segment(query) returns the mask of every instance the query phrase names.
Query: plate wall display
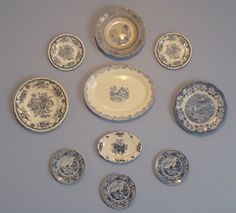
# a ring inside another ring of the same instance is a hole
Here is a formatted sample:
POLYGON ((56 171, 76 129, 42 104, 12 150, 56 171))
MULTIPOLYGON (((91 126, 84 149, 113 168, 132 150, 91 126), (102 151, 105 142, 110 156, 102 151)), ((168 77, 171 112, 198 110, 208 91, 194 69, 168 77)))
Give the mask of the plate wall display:
POLYGON ((166 149, 159 153, 156 159, 155 164, 155 172, 158 179, 165 184, 170 185, 176 185, 182 183, 183 181, 186 177, 188 173, 189 169, 189 163, 185 155, 179 151, 170 149, 166 149))
POLYGON ((68 110, 68 99, 66 93, 61 85, 55 81, 48 78, 40 77, 31 79, 22 84, 16 93, 14 100, 14 110, 16 117, 21 124, 28 129, 37 132, 44 132, 49 131, 55 128, 60 125, 65 118, 68 110))
POLYGON ((73 184, 77 183, 84 172, 85 168, 85 162, 82 156, 77 151, 70 149, 62 149, 60 150, 59 150, 52 156, 50 164, 51 166, 51 171, 54 178, 59 182, 65 184, 73 184))
POLYGON ((166 33, 159 38, 156 44, 155 50, 155 54, 156 58, 160 64, 166 68, 174 70, 179 69, 183 67, 190 61, 192 54, 192 48, 189 40, 184 36, 178 33, 166 33))
POLYGON ((144 43, 145 39, 145 28, 142 20, 139 16, 129 9, 125 8, 115 8, 106 11, 99 19, 96 25, 95 32, 95 37, 98 47, 105 53, 114 57, 119 57, 119 58, 132 56, 140 50, 144 43))
POLYGON ((114 131, 103 136, 99 141, 97 145, 97 148, 98 152, 102 158, 111 162, 118 163, 125 163, 133 160, 138 157, 141 153, 142 146, 140 140, 134 135, 127 132, 118 131, 114 131))
POLYGON ((206 134, 214 131, 222 124, 225 119, 227 109, 227 105, 225 100, 224 95, 217 87, 210 83, 202 82, 198 82, 190 83, 183 88, 177 95, 175 100, 174 111, 175 116, 177 124, 184 130, 189 133, 201 135, 205 135, 206 134))
POLYGON ((85 85, 84 90, 84 98, 87 105, 90 109, 92 111, 101 117, 111 120, 121 121, 136 118, 144 114, 152 105, 154 101, 155 97, 155 92, 154 88, 153 83, 149 76, 143 72, 135 68, 131 67, 127 65, 111 65, 100 69, 96 72, 90 76, 85 85))
POLYGON ((136 195, 136 188, 135 184, 131 178, 126 175, 120 174, 112 174, 108 176, 107 176, 103 182, 101 186, 101 194, 104 201, 109 207, 116 209, 122 209, 128 207, 133 201, 136 195))
POLYGON ((57 36, 50 42, 48 50, 48 56, 50 61, 53 66, 60 70, 67 71, 73 70, 77 68, 82 62, 84 58, 85 53, 85 49, 83 44, 81 40, 76 36, 71 34, 61 34, 57 36))

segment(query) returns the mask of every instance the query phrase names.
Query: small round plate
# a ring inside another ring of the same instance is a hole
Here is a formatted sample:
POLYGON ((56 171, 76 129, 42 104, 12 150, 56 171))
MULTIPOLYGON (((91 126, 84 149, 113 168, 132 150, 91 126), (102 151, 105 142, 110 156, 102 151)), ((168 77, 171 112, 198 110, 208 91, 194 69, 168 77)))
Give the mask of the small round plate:
POLYGON ((85 85, 84 90, 84 98, 87 105, 93 112, 102 117, 110 120, 114 120, 118 121, 131 119, 136 118, 144 114, 152 105, 154 101, 155 97, 155 93, 153 84, 149 76, 141 71, 135 68, 125 65, 110 65, 110 66, 102 68, 90 76, 85 85))
POLYGON ((189 169, 189 163, 185 155, 183 154, 179 151, 170 149, 166 149, 158 154, 157 158, 155 162, 155 170, 157 178, 163 183, 169 185, 176 185, 182 183, 183 181, 186 177, 188 173, 189 169))
POLYGON ((174 70, 179 69, 183 67, 190 61, 192 54, 192 48, 190 43, 188 39, 184 36, 180 34, 176 33, 166 33, 159 38, 156 44, 155 50, 155 54, 156 58, 160 64, 166 68, 174 70))
POLYGON ((145 40, 145 28, 142 20, 139 16, 129 9, 125 8, 115 8, 105 12, 99 19, 95 31, 95 37, 97 44, 102 51, 111 56, 120 58, 124 57, 128 57, 133 55, 139 51, 143 45, 145 40))
POLYGON ((127 132, 115 131, 116 132, 109 133, 103 136, 99 141, 97 145, 97 149, 100 156, 107 160, 111 162, 118 163, 125 163, 131 161, 135 159, 140 155, 142 147, 140 140, 134 135, 127 132))
POLYGON ((212 84, 204 82, 195 82, 185 86, 177 95, 175 100, 174 111, 175 116, 177 124, 183 129, 187 132, 195 134, 202 135, 215 131, 223 122, 225 118, 227 109, 227 105, 223 94, 217 87, 212 84))
POLYGON ((85 53, 85 49, 83 44, 81 40, 77 37, 75 35, 69 34, 62 34, 57 36, 50 42, 48 50, 48 55, 49 59, 53 66, 60 70, 64 71, 68 71, 76 69, 82 62, 84 58, 85 53))
POLYGON ((52 157, 51 162, 51 171, 54 178, 59 182, 65 184, 74 184, 78 182, 85 169, 85 162, 83 158, 77 151, 69 149, 61 149, 56 152, 52 157))
POLYGON ((101 186, 101 194, 104 201, 109 207, 116 209, 122 209, 128 207, 133 201, 136 195, 136 188, 135 184, 131 178, 125 175, 121 174, 112 174, 108 176, 107 176, 103 182, 101 186))
POLYGON ((41 77, 37 78, 34 78, 27 81, 21 85, 16 94, 14 100, 14 110, 16 117, 21 124, 28 129, 37 132, 44 132, 49 131, 55 128, 60 125, 65 118, 68 110, 68 99, 66 93, 61 85, 55 81, 48 78, 41 77))

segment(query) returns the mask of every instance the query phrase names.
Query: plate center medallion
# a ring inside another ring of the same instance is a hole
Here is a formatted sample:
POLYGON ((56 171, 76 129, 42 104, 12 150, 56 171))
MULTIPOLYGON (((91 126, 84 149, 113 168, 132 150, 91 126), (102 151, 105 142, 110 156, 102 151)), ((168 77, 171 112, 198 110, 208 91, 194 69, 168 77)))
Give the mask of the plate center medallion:
POLYGON ((125 153, 128 148, 128 145, 124 143, 123 139, 116 139, 116 142, 112 144, 113 149, 112 150, 113 153, 117 154, 121 154, 121 155, 125 153))
POLYGON ((180 175, 182 171, 183 167, 181 162, 178 158, 173 156, 170 156, 164 160, 163 165, 163 170, 166 175, 171 177, 175 177, 180 175))
POLYGON ((75 175, 78 171, 79 167, 79 163, 77 159, 75 157, 67 155, 67 156, 62 157, 59 162, 58 162, 61 173, 65 176, 70 176, 75 175))
POLYGON ((129 89, 122 86, 121 87, 113 86, 111 87, 110 88, 110 100, 114 102, 122 102, 126 101, 129 97, 129 89))
POLYGON ((68 45, 70 44, 65 44, 61 46, 60 47, 58 53, 58 55, 62 57, 64 61, 65 60, 74 60, 75 58, 75 51, 73 47, 74 46, 68 45))
POLYGON ((127 199, 127 197, 128 197, 130 193, 129 187, 126 182, 119 180, 117 180, 111 184, 109 191, 111 198, 115 200, 119 201, 127 199))
POLYGON ((177 44, 173 43, 174 44, 170 44, 166 46, 166 49, 165 54, 172 60, 176 60, 180 58, 181 56, 181 49, 177 44))
POLYGON ((45 118, 50 117, 50 113, 52 112, 52 108, 54 105, 54 101, 52 100, 52 96, 49 96, 46 92, 44 93, 38 92, 40 93, 33 93, 31 96, 31 98, 27 106, 27 108, 28 106, 33 113, 34 113, 34 117, 38 117, 39 116, 41 118, 45 118))
POLYGON ((187 101, 185 107, 185 111, 186 115, 192 122, 200 124, 203 123, 208 122, 215 113, 216 110, 213 102, 211 98, 208 96, 204 94, 200 94, 199 93, 192 95, 187 101))

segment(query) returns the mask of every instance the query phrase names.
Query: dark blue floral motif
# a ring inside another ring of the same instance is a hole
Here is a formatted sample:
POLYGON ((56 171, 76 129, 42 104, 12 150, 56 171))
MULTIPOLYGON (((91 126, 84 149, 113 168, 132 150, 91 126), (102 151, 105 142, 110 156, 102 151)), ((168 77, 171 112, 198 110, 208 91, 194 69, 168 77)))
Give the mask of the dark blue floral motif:
POLYGON ((54 105, 54 103, 51 96, 47 96, 49 95, 46 93, 36 93, 38 94, 33 93, 31 98, 27 106, 28 107, 29 107, 32 112, 33 112, 35 117, 39 117, 38 116, 42 118, 46 118, 50 116, 49 114, 51 111, 51 109, 54 105))
POLYGON ((128 148, 128 145, 123 142, 123 139, 116 139, 116 141, 117 142, 113 143, 112 144, 113 147, 112 152, 116 154, 121 154, 121 155, 125 153, 125 152, 128 148))

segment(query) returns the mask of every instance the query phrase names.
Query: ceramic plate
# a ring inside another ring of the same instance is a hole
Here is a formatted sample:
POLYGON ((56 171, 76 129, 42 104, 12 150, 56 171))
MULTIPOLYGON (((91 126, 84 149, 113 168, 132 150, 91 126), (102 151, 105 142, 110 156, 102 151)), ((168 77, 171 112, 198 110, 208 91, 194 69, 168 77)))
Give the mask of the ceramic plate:
POLYGON ((53 66, 60 70, 67 71, 73 70, 74 69, 78 67, 82 62, 84 58, 85 53, 85 49, 83 44, 81 40, 77 37, 73 35, 69 34, 62 34, 58 36, 57 36, 53 39, 49 45, 48 51, 48 55, 49 59, 53 66))
POLYGON ((159 153, 156 160, 155 165, 155 171, 158 179, 165 184, 170 185, 176 185, 182 183, 183 181, 186 177, 188 173, 189 169, 189 163, 185 155, 180 152, 176 150, 167 149, 159 153))
POLYGON ((63 150, 59 150, 52 156, 51 163, 51 171, 54 178, 61 183, 66 184, 73 184, 78 182, 85 169, 85 162, 83 158, 77 151, 69 149, 61 149, 63 150))
POLYGON ((111 65, 103 68, 94 73, 87 81, 85 85, 84 91, 84 95, 85 101, 88 106, 93 112, 102 117, 111 120, 119 120, 117 121, 133 119, 140 116, 146 112, 150 108, 154 101, 155 95, 153 84, 149 76, 141 71, 135 68, 125 65, 111 65))
POLYGON ((176 33, 167 33, 160 37, 158 41, 157 42, 155 49, 155 54, 158 61, 161 65, 169 69, 179 69, 183 67, 189 62, 192 55, 192 48, 190 43, 188 39, 184 36, 180 34, 176 33))
POLYGON ((68 99, 66 94, 63 88, 58 83, 53 80, 43 77, 38 78, 34 78, 25 82, 18 90, 15 96, 14 103, 14 111, 17 118, 20 123, 25 127, 33 131, 40 132, 45 132, 53 129, 57 127, 64 119, 67 113, 68 109, 68 99))
POLYGON ((99 141, 97 147, 98 152, 102 158, 103 157, 106 160, 116 163, 123 163, 128 162, 133 160, 140 155, 142 147, 140 140, 134 135, 127 132, 116 131, 111 133, 110 133, 103 136, 99 141))
POLYGON ((145 37, 145 28, 142 19, 136 14, 132 11, 128 9, 124 8, 115 8, 105 12, 99 19, 95 31, 95 37, 97 44, 102 51, 109 55, 116 57, 128 57, 138 52, 141 48, 144 43, 145 37))
POLYGON ((108 176, 107 176, 103 182, 101 186, 101 194, 104 201, 109 207, 116 209, 121 209, 127 207, 131 204, 134 199, 136 195, 136 187, 132 179, 129 177, 125 175, 121 174, 112 174, 108 176))
POLYGON ((223 93, 215 86, 209 83, 201 82, 196 82, 187 85, 177 94, 175 102, 174 111, 176 120, 178 125, 188 133, 193 133, 203 135, 215 131, 225 119, 227 108, 226 102, 223 93))

